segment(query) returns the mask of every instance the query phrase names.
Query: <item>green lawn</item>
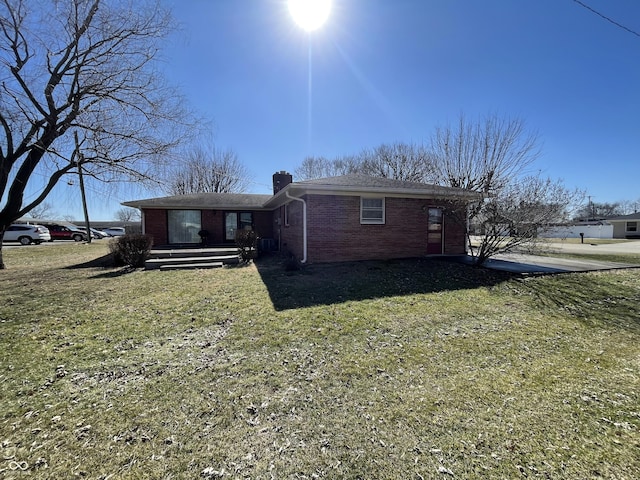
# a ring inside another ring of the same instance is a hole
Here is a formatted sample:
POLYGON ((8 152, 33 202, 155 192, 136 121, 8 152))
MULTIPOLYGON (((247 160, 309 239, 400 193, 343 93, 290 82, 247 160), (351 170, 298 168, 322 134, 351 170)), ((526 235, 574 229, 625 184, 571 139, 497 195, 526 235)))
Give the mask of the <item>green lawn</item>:
POLYGON ((213 478, 292 479, 318 478, 383 479, 640 478, 640 270, 520 278, 433 259, 310 266, 298 272, 286 272, 275 259, 262 259, 254 266, 214 270, 127 272, 101 265, 108 248, 101 243, 29 246, 3 251, 9 269, 0 273, 0 478, 181 479, 213 478))

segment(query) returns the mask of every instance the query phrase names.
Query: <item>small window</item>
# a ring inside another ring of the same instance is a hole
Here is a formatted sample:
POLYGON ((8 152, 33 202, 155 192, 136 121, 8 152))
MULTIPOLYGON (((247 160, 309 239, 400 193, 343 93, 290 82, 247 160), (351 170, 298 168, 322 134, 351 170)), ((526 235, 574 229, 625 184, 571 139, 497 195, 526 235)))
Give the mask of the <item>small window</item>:
POLYGON ((371 198, 361 197, 361 213, 360 224, 385 224, 385 203, 384 198, 371 198))
POLYGON ((284 207, 284 226, 288 226, 290 225, 289 220, 289 204, 285 204, 284 207))
POLYGON ((639 223, 634 221, 632 222, 627 222, 626 225, 626 231, 629 232, 637 232, 637 223, 639 223))

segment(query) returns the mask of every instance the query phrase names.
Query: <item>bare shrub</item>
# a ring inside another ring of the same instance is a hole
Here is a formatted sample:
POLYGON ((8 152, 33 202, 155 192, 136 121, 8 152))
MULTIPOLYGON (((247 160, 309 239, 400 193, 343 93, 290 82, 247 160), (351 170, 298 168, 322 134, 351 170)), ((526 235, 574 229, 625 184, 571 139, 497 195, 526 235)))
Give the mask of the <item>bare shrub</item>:
POLYGON ((114 260, 115 266, 127 266, 135 268, 144 267, 145 261, 149 256, 150 250, 153 244, 153 239, 151 236, 142 234, 131 234, 118 237, 109 242, 109 248, 114 260))

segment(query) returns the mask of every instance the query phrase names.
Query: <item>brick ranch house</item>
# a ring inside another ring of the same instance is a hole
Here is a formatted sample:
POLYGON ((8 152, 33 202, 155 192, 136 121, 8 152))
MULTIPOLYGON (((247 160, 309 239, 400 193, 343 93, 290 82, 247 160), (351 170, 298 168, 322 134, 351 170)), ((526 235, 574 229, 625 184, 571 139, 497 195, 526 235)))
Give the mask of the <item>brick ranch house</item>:
POLYGON ((141 211, 143 233, 153 236, 155 245, 195 246, 202 243, 201 232, 206 231, 205 242, 210 245, 234 244, 236 230, 253 229, 259 234, 261 249, 277 250, 291 254, 304 263, 312 263, 417 257, 429 255, 466 254, 466 229, 464 213, 468 204, 481 198, 479 194, 461 189, 381 178, 357 174, 294 182, 291 175, 285 172, 273 174, 274 195, 204 193, 164 197, 125 202, 125 206, 137 208, 141 211))

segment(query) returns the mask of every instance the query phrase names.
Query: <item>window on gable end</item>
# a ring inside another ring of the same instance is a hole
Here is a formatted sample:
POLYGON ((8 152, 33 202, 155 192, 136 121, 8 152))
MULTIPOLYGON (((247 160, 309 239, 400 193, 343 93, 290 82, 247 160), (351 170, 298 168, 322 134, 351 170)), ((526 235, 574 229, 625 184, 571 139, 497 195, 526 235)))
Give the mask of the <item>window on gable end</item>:
POLYGON ((385 224, 385 201, 384 197, 361 197, 360 220, 360 224, 385 224))

